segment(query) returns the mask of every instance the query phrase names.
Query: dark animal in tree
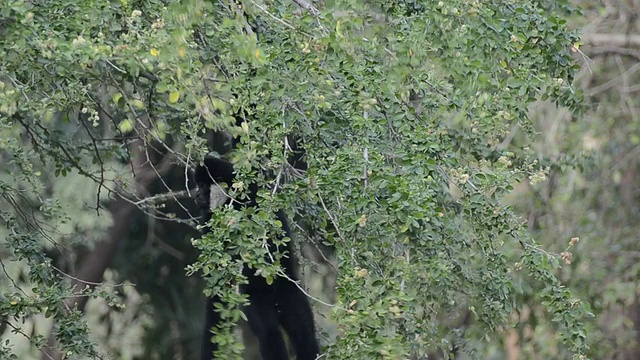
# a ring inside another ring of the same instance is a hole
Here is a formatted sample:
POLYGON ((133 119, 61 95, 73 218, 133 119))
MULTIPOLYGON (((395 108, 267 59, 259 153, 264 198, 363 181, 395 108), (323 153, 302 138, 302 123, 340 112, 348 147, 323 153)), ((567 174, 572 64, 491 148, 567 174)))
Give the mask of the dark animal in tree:
MULTIPOLYGON (((287 256, 282 258, 281 263, 283 270, 290 279, 278 277, 270 286, 262 276, 255 275, 255 271, 244 267, 243 274, 248 278, 248 283, 241 286, 240 290, 247 295, 250 303, 244 310, 251 330, 258 338, 262 360, 285 360, 289 359, 281 327, 288 335, 298 360, 315 360, 319 353, 319 347, 317 343, 312 310, 307 297, 291 280, 297 281, 298 277, 295 270, 296 260, 289 242, 285 249, 287 256)), ((233 164, 222 158, 207 157, 203 164, 195 169, 195 180, 198 187, 197 203, 201 211, 201 225, 206 224, 212 215, 210 195, 215 183, 227 184, 230 188, 234 178, 233 164)), ((201 360, 210 360, 214 358, 213 352, 217 350, 217 345, 211 342, 211 332, 221 320, 219 315, 214 309, 214 304, 220 301, 216 298, 210 298, 207 302, 205 330, 201 360)), ((256 206, 257 185, 253 184, 249 188, 249 203, 241 204, 234 201, 233 207, 256 206)), ((291 237, 284 212, 280 210, 276 215, 281 222, 286 236, 291 237)), ((276 251, 274 244, 269 243, 270 250, 276 251)))

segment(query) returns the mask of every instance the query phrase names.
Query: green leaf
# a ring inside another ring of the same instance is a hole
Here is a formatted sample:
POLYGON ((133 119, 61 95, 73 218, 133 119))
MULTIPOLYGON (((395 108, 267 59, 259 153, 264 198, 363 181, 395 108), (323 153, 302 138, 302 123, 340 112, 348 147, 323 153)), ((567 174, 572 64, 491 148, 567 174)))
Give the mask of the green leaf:
POLYGON ((118 128, 120 132, 125 133, 127 133, 133 130, 133 122, 129 119, 125 119, 118 124, 118 128))
POLYGON ((169 99, 170 103, 175 103, 179 101, 180 95, 179 91, 175 90, 169 94, 169 99))
POLYGON ((131 99, 130 102, 131 106, 138 109, 144 109, 145 107, 144 103, 140 100, 136 99, 131 99))

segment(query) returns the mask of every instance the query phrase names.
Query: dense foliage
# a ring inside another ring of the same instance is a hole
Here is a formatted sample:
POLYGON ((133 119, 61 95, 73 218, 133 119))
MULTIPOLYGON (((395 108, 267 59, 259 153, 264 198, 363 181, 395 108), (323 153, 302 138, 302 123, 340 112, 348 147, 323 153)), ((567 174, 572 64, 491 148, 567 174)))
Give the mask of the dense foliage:
MULTIPOLYGON (((200 254, 188 267, 189 274, 207 277, 206 295, 215 292, 228 301, 221 313, 234 323, 243 316, 236 305, 246 301, 228 285, 243 281, 238 270, 246 262, 268 279, 280 276, 277 254, 268 254, 263 242, 279 230, 273 210, 284 209, 297 224, 295 239, 328 248, 336 264, 335 300, 322 338, 327 358, 344 359, 451 357, 455 354, 487 359, 490 348, 482 344, 497 339, 523 307, 516 294, 526 292, 545 307, 566 350, 583 359, 587 348, 583 323, 588 310, 553 274, 567 257, 549 253, 528 237, 524 223, 502 200, 519 181, 541 182, 552 164, 538 159, 526 140, 536 134, 528 118, 529 105, 541 99, 579 113, 581 98, 572 86, 577 35, 567 30, 563 17, 570 9, 563 2, 495 1, 330 1, 318 5, 305 2, 106 1, 5 1, 0 7, 0 177, 3 277, 0 317, 40 349, 47 343, 46 334, 22 332, 19 321, 42 312, 56 324, 48 346, 62 350, 59 357, 105 357, 92 340, 74 296, 107 297, 112 307, 122 303, 122 294, 104 282, 98 287, 80 282, 72 264, 98 243, 91 234, 106 234, 119 224, 115 204, 138 208, 155 221, 193 224, 192 206, 182 190, 189 187, 187 171, 206 154, 205 129, 225 130, 241 139, 237 150, 230 155, 238 171, 237 183, 228 192, 241 199, 249 183, 261 184, 259 209, 219 209, 212 220, 213 233, 192 243, 200 254), (307 171, 295 171, 285 164, 295 146, 304 147, 307 171), (112 220, 91 221, 104 207, 109 206, 112 220), (525 129, 526 138, 511 142, 514 127, 525 129), (235 127, 234 114, 246 117, 242 126, 235 127), (62 270, 51 258, 69 266, 62 270), (58 185, 73 180, 74 188, 58 185)), ((230 326, 216 336, 227 358, 236 358, 243 351, 230 326)), ((112 260, 116 272, 132 274, 125 260, 112 260)), ((14 353, 10 341, 0 351, 4 356, 14 353)), ((146 260, 161 269, 159 257, 146 260)), ((164 240, 173 246, 186 238, 164 240)), ((118 348, 101 349, 118 354, 118 348)))

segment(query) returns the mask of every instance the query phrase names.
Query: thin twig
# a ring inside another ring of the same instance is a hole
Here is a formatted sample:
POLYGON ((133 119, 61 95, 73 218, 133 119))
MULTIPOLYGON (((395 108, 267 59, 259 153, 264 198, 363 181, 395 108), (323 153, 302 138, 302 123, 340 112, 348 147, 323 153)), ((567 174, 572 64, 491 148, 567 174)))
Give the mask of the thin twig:
POLYGON ((251 0, 251 3, 257 7, 259 9, 264 12, 270 17, 285 26, 293 30, 297 30, 294 26, 270 13, 267 9, 251 0))

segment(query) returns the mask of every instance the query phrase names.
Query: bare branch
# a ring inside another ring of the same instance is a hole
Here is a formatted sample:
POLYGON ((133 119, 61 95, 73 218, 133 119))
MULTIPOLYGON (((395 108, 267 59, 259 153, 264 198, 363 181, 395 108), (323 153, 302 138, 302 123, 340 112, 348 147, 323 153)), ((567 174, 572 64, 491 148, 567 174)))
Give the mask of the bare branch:
POLYGON ((588 45, 597 46, 602 46, 631 47, 640 48, 640 35, 616 34, 605 34, 594 33, 590 34, 583 34, 581 38, 584 44, 588 45))

